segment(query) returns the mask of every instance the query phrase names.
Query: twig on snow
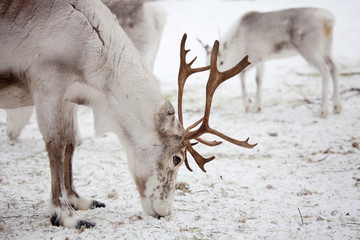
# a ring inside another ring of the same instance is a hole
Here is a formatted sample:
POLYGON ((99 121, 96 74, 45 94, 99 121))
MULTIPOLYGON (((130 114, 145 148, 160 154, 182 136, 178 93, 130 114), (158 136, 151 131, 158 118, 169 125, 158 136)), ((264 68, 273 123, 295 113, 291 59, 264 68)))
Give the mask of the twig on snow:
POLYGON ((360 92, 360 88, 352 88, 354 87, 347 89, 343 90, 340 94, 343 94, 347 92, 357 91, 360 92))
POLYGON ((300 216, 301 217, 301 221, 302 225, 304 224, 302 214, 299 208, 297 208, 300 216))
POLYGON ((305 98, 301 101, 303 101, 307 104, 313 104, 315 103, 307 98, 305 98))
POLYGON ((340 76, 347 76, 360 75, 360 72, 355 72, 357 71, 353 72, 347 72, 339 73, 340 76))
MULTIPOLYGON (((360 75, 360 72, 356 71, 350 72, 351 71, 347 72, 340 72, 339 75, 342 76, 347 77, 349 76, 360 75)), ((299 76, 310 76, 317 77, 321 75, 318 73, 303 73, 295 71, 295 74, 299 76)))
POLYGON ((316 163, 321 162, 325 160, 326 160, 329 155, 325 156, 324 158, 317 160, 307 160, 307 163, 316 163))

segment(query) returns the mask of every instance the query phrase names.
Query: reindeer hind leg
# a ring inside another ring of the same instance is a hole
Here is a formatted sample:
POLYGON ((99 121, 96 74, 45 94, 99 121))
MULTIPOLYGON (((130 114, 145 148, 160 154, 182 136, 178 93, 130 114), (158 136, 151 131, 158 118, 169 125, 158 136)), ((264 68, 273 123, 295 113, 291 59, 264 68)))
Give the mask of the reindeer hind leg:
POLYGON ((339 95, 339 88, 338 75, 336 66, 333 61, 331 57, 326 57, 326 64, 328 65, 333 82, 333 95, 334 109, 334 113, 338 114, 341 113, 342 109, 342 106, 340 102, 339 95))
POLYGON ((25 107, 13 109, 8 109, 6 110, 7 116, 6 135, 7 133, 8 138, 10 141, 14 141, 18 138, 26 124, 27 124, 32 114, 33 110, 33 106, 27 106, 29 107, 25 107))
MULTIPOLYGON (((322 79, 322 99, 321 106, 319 112, 320 117, 326 117, 328 114, 328 103, 329 79, 330 75, 329 73, 329 69, 324 58, 322 54, 320 54, 318 49, 316 47, 318 46, 314 46, 312 48, 300 47, 299 49, 299 53, 313 66, 318 70, 322 79)), ((305 46, 312 46, 311 44, 302 44, 305 46)))

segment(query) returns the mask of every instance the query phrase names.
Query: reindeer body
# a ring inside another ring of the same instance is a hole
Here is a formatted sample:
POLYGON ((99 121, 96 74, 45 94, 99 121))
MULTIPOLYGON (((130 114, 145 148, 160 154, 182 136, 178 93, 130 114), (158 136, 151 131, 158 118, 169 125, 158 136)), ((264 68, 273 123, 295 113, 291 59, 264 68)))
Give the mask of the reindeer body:
POLYGON ((0 108, 9 109, 35 105, 39 128, 43 136, 50 162, 52 191, 51 200, 52 211, 51 218, 53 225, 62 225, 70 227, 93 226, 92 222, 84 219, 75 213, 70 204, 76 209, 86 209, 105 206, 99 202, 81 197, 75 190, 72 179, 72 158, 75 147, 74 112, 76 103, 93 107, 97 133, 111 131, 117 134, 126 150, 130 169, 140 194, 144 211, 153 216, 165 216, 172 212, 173 191, 178 167, 173 164, 174 155, 183 158, 183 129, 174 116, 174 111, 170 103, 164 100, 149 67, 141 58, 131 41, 120 27, 116 18, 100 0, 55 0, 51 1, 33 0, 26 1, 14 0, 0 1, 0 98, 0 108))
MULTIPOLYGON (((220 64, 224 70, 245 55, 249 55, 249 60, 256 69, 257 95, 254 110, 259 112, 261 108, 261 88, 264 69, 264 62, 271 59, 288 57, 300 54, 307 61, 319 71, 322 79, 322 100, 320 112, 321 117, 328 115, 328 89, 330 74, 333 80, 334 90, 334 109, 335 113, 341 112, 341 105, 339 99, 337 70, 331 56, 332 40, 335 19, 333 14, 324 9, 312 8, 296 8, 277 11, 261 13, 257 12, 251 12, 246 14, 234 23, 222 39, 222 44, 220 47, 220 64)), ((243 98, 246 111, 250 110, 250 100, 248 99, 245 84, 245 70, 241 74, 243 98)))
POLYGON ((123 29, 132 41, 137 49, 152 69, 154 68, 154 62, 159 46, 166 20, 165 13, 159 4, 155 2, 149 2, 142 0, 103 0, 103 1, 117 17, 118 20, 123 29))
MULTIPOLYGON (((164 11, 159 4, 152 2, 147 2, 143 0, 102 0, 116 16, 120 25, 131 40, 140 54, 152 70, 153 70, 155 58, 158 50, 162 34, 166 20, 164 11)), ((7 123, 6 130, 8 138, 12 141, 16 140, 31 116, 32 112, 32 107, 26 107, 28 108, 11 109, 7 109, 7 123)), ((76 142, 81 144, 81 139, 79 129, 77 125, 77 121, 75 119, 76 142)), ((159 85, 159 81, 156 78, 156 80, 159 85)))

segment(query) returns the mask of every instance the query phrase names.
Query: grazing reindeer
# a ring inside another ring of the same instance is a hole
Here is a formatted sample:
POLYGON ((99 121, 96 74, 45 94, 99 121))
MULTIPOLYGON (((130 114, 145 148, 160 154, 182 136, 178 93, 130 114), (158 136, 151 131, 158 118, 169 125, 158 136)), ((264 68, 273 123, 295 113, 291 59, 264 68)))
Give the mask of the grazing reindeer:
POLYGON ((152 70, 154 67, 154 63, 166 21, 165 13, 161 5, 155 2, 149 2, 145 0, 102 0, 117 17, 120 25, 132 41, 136 48, 147 62, 152 70))
MULTIPOLYGON (((329 75, 331 75, 333 82, 333 89, 334 113, 341 113, 341 105, 339 100, 338 79, 336 67, 331 57, 332 39, 332 35, 334 27, 334 18, 333 14, 324 9, 312 8, 295 8, 278 11, 264 13, 254 12, 249 12, 235 22, 222 39, 222 44, 220 48, 220 63, 224 69, 236 62, 242 55, 249 55, 250 60, 256 68, 256 77, 257 89, 256 102, 254 108, 255 111, 261 111, 261 88, 264 69, 264 62, 270 59, 287 57, 299 54, 302 56, 319 71, 322 79, 322 101, 320 111, 320 116, 325 117, 328 113, 328 95, 329 75)), ((245 70, 240 75, 241 78, 243 99, 246 112, 250 110, 250 100, 248 99, 245 84, 245 70)), ((203 44, 208 54, 212 51, 208 46, 203 44)))
MULTIPOLYGON (((153 69, 155 59, 159 46, 166 19, 164 11, 158 3, 152 2, 147 2, 143 0, 102 0, 116 16, 123 29, 130 38, 140 54, 148 64, 151 69, 153 69)), ((33 111, 33 107, 30 106, 25 108, 11 109, 6 109, 7 117, 7 122, 6 131, 8 138, 12 141, 16 140, 19 136, 22 130, 29 120, 33 111)), ((81 138, 77 122, 75 119, 76 142, 81 144, 81 138)))
MULTIPOLYGON (((246 58, 230 72, 218 73, 215 66, 219 44, 215 44, 209 83, 211 87, 207 101, 206 115, 201 121, 201 129, 192 131, 192 126, 186 131, 176 118, 171 103, 163 98, 150 70, 109 9, 100 0, 55 0, 51 1, 31 0, 2 0, 0 4, 0 99, 0 108, 9 109, 34 105, 37 113, 37 120, 48 153, 51 176, 51 221, 53 225, 71 227, 93 227, 94 223, 77 215, 75 209, 89 209, 106 206, 94 200, 81 197, 74 188, 72 173, 72 160, 75 147, 74 108, 77 103, 93 107, 95 119, 95 127, 98 133, 112 131, 116 133, 126 150, 130 171, 135 181, 144 211, 151 216, 166 216, 172 212, 173 194, 178 168, 185 159, 187 149, 193 156, 199 165, 203 166, 209 159, 201 158, 188 142, 194 138, 201 142, 214 145, 219 143, 204 141, 199 138, 203 132, 213 133, 240 146, 251 148, 247 140, 242 142, 222 135, 208 126, 208 119, 211 102, 211 95, 218 84, 241 71, 248 63, 246 58)), ((208 66, 199 70, 190 68, 193 61, 188 64, 184 61, 179 76, 187 76, 194 72, 206 70, 208 66)), ((181 81, 185 84, 185 79, 180 77, 181 81)))

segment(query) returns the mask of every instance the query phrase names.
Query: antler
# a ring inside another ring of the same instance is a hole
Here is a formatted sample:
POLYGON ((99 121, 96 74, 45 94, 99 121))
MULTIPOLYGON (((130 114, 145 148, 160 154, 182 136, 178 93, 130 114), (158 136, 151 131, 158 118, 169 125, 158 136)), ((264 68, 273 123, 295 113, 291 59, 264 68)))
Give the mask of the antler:
MULTIPOLYGON (((215 141, 207 141, 200 138, 203 134, 207 133, 215 135, 223 139, 236 145, 248 148, 252 148, 258 144, 248 144, 249 137, 244 141, 237 140, 226 135, 210 127, 209 122, 212 99, 216 89, 222 83, 228 79, 238 74, 251 63, 248 62, 248 56, 244 57, 236 66, 224 72, 220 72, 217 67, 217 60, 219 48, 219 42, 215 41, 212 51, 210 66, 201 68, 192 69, 191 66, 196 59, 196 57, 189 63, 187 64, 185 59, 186 53, 190 50, 185 50, 186 34, 184 34, 181 44, 180 55, 180 64, 178 84, 179 85, 178 104, 178 111, 180 123, 183 124, 182 111, 182 103, 183 89, 187 78, 193 73, 206 70, 210 68, 210 73, 208 82, 206 88, 206 101, 204 117, 199 120, 187 128, 184 140, 184 145, 186 149, 193 157, 200 169, 205 172, 204 165, 216 157, 205 158, 202 156, 191 146, 195 145, 189 142, 192 138, 199 142, 209 146, 215 146, 221 144, 221 142, 215 141), (192 131, 192 129, 199 125, 201 123, 200 127, 196 130, 192 131)), ((185 162, 188 169, 192 171, 188 163, 186 155, 185 157, 185 162)))
POLYGON ((186 54, 191 50, 185 50, 185 44, 187 36, 185 33, 181 41, 180 56, 180 64, 178 78, 178 117, 181 124, 183 125, 182 108, 182 103, 183 91, 186 80, 191 74, 198 72, 205 71, 210 69, 210 66, 208 66, 200 68, 191 68, 191 66, 195 61, 197 58, 196 56, 190 63, 186 63, 186 54))

